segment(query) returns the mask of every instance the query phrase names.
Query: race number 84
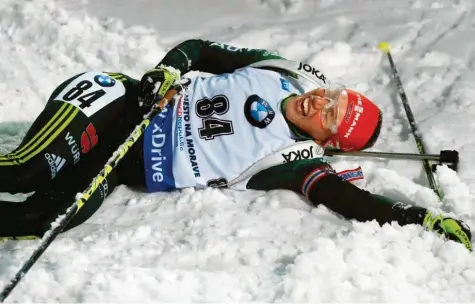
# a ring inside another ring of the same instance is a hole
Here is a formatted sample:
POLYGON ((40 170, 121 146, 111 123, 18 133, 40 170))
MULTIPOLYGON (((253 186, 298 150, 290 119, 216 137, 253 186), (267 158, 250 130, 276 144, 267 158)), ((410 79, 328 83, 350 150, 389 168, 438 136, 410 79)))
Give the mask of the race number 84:
POLYGON ((211 140, 218 136, 224 135, 228 135, 233 134, 233 123, 229 120, 225 120, 217 118, 211 118, 210 116, 214 114, 221 115, 225 114, 229 109, 229 102, 226 96, 222 95, 217 95, 210 99, 206 98, 198 100, 196 104, 196 115, 203 119, 203 123, 202 127, 198 129, 200 138, 207 140, 211 140))
POLYGON ((87 93, 83 95, 83 93, 89 89, 93 86, 92 82, 88 80, 82 80, 74 87, 64 94, 63 99, 69 102, 75 99, 77 99, 80 103, 79 107, 82 109, 88 107, 95 101, 107 93, 102 89, 87 93))

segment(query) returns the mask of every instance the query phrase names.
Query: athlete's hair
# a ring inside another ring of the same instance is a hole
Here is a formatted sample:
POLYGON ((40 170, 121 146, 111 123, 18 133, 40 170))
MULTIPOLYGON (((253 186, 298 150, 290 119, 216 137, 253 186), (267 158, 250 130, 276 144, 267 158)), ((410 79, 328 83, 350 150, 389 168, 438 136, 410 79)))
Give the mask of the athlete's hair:
POLYGON ((383 115, 381 109, 379 112, 378 122, 374 131, 368 142, 360 149, 363 150, 370 148, 374 145, 378 138, 380 133, 383 119, 383 115))

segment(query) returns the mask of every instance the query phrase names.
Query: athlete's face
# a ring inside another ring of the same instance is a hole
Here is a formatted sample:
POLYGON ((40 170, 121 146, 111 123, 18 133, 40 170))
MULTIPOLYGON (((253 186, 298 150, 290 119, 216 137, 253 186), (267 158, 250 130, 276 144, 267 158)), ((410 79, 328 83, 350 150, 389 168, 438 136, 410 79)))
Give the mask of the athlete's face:
POLYGON ((322 143, 334 134, 331 129, 331 126, 335 125, 336 115, 334 115, 332 111, 323 111, 324 108, 330 101, 324 97, 326 89, 320 88, 292 98, 285 104, 285 115, 287 119, 300 129, 314 138, 317 143, 322 143))

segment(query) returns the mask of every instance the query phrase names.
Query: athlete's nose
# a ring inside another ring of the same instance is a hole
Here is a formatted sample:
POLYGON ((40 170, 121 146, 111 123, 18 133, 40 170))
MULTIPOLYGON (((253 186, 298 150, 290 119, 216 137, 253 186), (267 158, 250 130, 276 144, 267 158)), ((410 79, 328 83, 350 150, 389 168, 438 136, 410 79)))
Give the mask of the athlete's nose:
POLYGON ((319 114, 329 102, 329 100, 325 98, 323 98, 319 96, 314 96, 314 98, 312 98, 310 107, 311 111, 311 114, 314 115, 319 114))

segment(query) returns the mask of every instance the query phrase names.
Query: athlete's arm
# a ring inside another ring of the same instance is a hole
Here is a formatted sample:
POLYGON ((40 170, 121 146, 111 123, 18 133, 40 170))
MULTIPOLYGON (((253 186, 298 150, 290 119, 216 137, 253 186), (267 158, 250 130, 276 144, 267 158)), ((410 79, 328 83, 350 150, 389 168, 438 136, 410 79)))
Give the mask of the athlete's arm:
POLYGON ((157 66, 164 65, 173 67, 181 71, 181 75, 193 70, 211 73, 215 74, 228 73, 256 62, 268 59, 284 59, 280 56, 263 49, 257 49, 239 48, 221 43, 196 39, 191 40, 187 40, 179 44, 167 53, 157 66))
POLYGON ((333 211, 349 219, 354 219, 360 221, 368 221, 375 220, 381 225, 395 221, 400 225, 417 224, 424 226, 428 230, 441 234, 449 239, 462 243, 468 250, 472 250, 470 227, 461 221, 442 214, 438 214, 421 207, 401 203, 386 197, 372 194, 340 179, 330 165, 319 159, 310 160, 301 160, 279 165, 262 171, 251 178, 247 184, 248 188, 260 190, 283 189, 288 189, 306 196, 314 206, 322 204, 333 211))
POLYGON ((343 181, 327 163, 319 159, 312 160, 301 160, 283 164, 261 171, 250 179, 247 185, 248 189, 264 190, 287 189, 302 194, 308 198, 313 206, 323 205, 348 219, 355 219, 361 222, 375 220, 380 224, 389 223, 396 220, 400 225, 413 224, 422 224, 427 209, 400 203, 386 197, 372 194, 355 186, 349 182, 343 181))

